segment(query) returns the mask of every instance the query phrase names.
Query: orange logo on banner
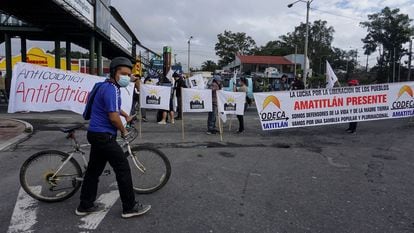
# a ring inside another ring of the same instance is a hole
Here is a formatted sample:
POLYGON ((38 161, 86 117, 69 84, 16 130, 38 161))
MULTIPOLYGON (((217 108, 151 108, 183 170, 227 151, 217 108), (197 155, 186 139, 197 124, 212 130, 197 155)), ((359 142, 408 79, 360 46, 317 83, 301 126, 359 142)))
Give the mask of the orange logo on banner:
POLYGON ((271 103, 272 103, 280 109, 281 109, 281 105, 279 99, 276 97, 272 95, 267 97, 266 98, 263 103, 262 110, 263 110, 271 103))
POLYGON ((407 85, 404 85, 400 90, 398 96, 399 99, 404 93, 407 93, 409 96, 414 97, 414 95, 413 91, 411 87, 407 85))

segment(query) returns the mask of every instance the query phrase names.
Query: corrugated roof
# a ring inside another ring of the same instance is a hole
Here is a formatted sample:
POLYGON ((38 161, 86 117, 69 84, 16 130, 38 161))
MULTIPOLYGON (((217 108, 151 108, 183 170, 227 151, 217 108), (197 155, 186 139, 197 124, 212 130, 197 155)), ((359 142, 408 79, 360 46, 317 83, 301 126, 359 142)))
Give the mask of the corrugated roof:
POLYGON ((293 63, 289 61, 289 60, 282 56, 251 56, 241 55, 237 55, 243 64, 260 64, 279 65, 293 65, 293 63))

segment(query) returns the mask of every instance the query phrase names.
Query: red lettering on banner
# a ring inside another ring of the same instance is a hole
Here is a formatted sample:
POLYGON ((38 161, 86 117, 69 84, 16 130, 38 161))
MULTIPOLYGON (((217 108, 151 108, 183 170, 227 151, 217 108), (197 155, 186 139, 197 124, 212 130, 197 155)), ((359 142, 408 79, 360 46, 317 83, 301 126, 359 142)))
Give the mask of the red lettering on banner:
POLYGON ((366 105, 373 104, 386 103, 387 101, 387 96, 386 94, 383 94, 379 95, 362 96, 352 97, 347 97, 346 99, 346 103, 348 106, 351 105, 366 105))
POLYGON ((50 85, 46 85, 40 84, 38 88, 32 87, 30 88, 26 87, 24 82, 20 82, 17 86, 16 91, 16 97, 21 96, 22 102, 39 103, 39 102, 43 103, 47 103, 51 101, 59 103, 62 102, 68 102, 72 101, 73 102, 86 103, 89 91, 82 91, 80 86, 76 89, 72 89, 72 87, 68 85, 67 87, 63 87, 58 83, 51 83, 50 85))
POLYGON ((338 98, 334 97, 333 99, 323 99, 309 100, 295 101, 294 106, 294 110, 303 110, 312 109, 323 108, 340 107, 344 106, 344 99, 342 98, 338 98))

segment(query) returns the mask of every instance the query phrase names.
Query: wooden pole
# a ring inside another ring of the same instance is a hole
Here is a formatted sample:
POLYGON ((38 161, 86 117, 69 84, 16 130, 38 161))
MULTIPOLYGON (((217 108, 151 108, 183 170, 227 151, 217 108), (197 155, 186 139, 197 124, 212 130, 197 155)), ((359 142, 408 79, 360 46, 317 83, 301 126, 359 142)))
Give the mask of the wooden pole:
POLYGON ((218 111, 217 117, 218 115, 219 125, 220 137, 220 141, 223 141, 223 130, 221 122, 220 114, 218 111))
POLYGON ((139 138, 142 139, 142 116, 141 105, 139 102, 139 138))
POLYGON ((183 94, 183 89, 181 86, 181 100, 180 102, 181 106, 180 108, 182 125, 182 140, 184 143, 185 139, 185 129, 184 124, 183 103, 183 97, 182 92, 183 94))

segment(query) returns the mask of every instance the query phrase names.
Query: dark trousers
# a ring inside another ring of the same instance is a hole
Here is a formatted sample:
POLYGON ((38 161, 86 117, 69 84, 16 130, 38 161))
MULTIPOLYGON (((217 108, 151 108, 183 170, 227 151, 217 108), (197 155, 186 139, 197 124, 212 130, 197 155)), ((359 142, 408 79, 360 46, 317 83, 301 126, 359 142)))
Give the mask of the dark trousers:
POLYGON ((244 119, 243 115, 237 115, 237 118, 239 122, 239 129, 238 131, 240 132, 244 131, 244 119))
POLYGON ((181 95, 179 98, 177 95, 177 116, 178 118, 182 118, 182 99, 181 95))
MULTIPOLYGON (((237 131, 241 132, 244 131, 244 116, 242 115, 237 115, 237 118, 239 122, 239 130, 237 131)), ((248 105, 246 102, 244 105, 245 109, 244 107, 244 112, 248 111, 247 110, 248 105)))
POLYGON ((211 131, 216 130, 216 117, 218 113, 217 104, 218 103, 213 103, 212 106, 212 112, 209 112, 208 114, 207 125, 208 131, 211 131))
POLYGON ((357 122, 350 122, 349 124, 349 128, 347 129, 354 131, 356 131, 357 126, 357 122))
POLYGON ((106 133, 98 133, 88 132, 87 135, 88 140, 91 145, 90 158, 84 179, 81 190, 80 201, 81 199, 80 206, 84 208, 89 208, 93 206, 95 200, 96 200, 99 177, 102 173, 105 167, 108 161, 115 173, 121 200, 123 206, 123 210, 129 210, 133 208, 135 204, 135 194, 134 194, 130 168, 127 158, 122 149, 116 141, 116 137, 106 133))

